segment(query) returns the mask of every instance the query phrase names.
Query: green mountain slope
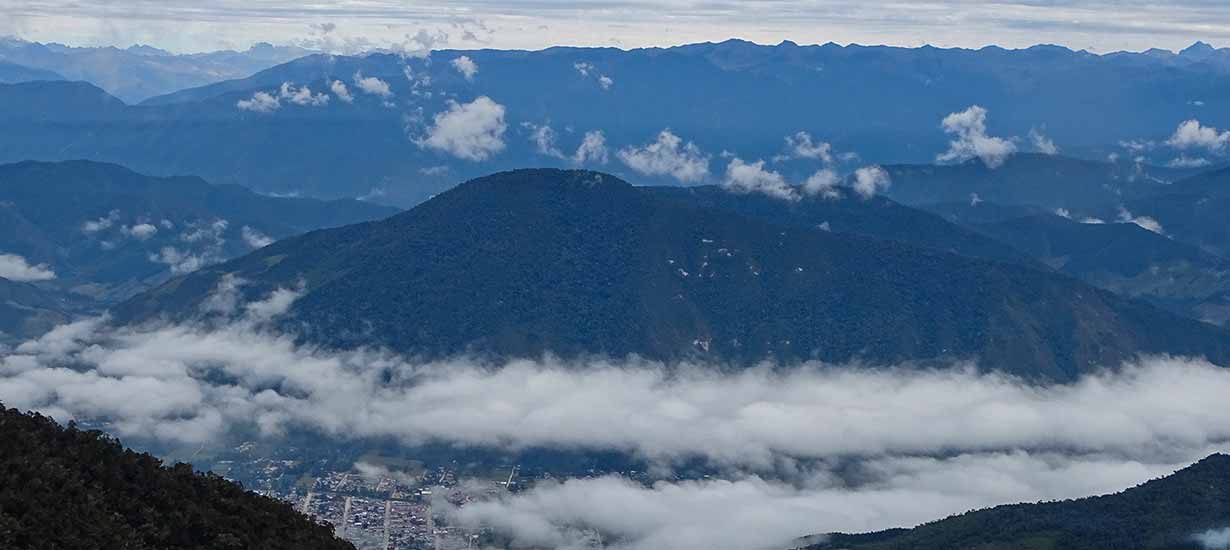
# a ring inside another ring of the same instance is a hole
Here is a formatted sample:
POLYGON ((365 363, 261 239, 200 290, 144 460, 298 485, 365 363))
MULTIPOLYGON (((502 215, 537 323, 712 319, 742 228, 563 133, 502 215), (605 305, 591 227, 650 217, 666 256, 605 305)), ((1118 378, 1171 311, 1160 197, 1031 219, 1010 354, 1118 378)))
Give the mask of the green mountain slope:
POLYGON ((978 357, 983 365, 1037 378, 1068 380, 1093 367, 1116 364, 1139 353, 1194 354, 1224 362, 1230 359, 1230 339, 1223 330, 1117 297, 1064 276, 1004 262, 958 256, 892 242, 762 221, 634 187, 609 175, 585 171, 521 170, 475 179, 391 219, 314 232, 282 241, 238 259, 173 280, 114 309, 120 321, 194 317, 225 275, 240 277, 247 299, 262 298, 275 288, 305 285, 306 295, 296 302, 286 323, 312 341, 334 346, 383 345, 402 352, 435 356, 474 352, 530 357, 547 351, 568 356, 594 353, 747 362, 768 358, 887 362, 978 357))
POLYGON ((189 464, 165 466, 156 458, 124 449, 117 441, 99 432, 60 427, 47 417, 0 407, 0 547, 13 550, 226 549, 354 549, 350 544, 334 537, 331 527, 318 524, 294 511, 291 505, 252 493, 218 476, 196 473, 189 464))

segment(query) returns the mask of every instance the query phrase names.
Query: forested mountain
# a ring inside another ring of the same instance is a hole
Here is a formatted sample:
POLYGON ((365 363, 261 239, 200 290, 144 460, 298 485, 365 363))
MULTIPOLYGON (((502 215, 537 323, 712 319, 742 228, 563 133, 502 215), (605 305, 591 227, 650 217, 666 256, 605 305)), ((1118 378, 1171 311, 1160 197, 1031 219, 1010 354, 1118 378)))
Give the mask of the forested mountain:
POLYGON ((278 239, 310 230, 387 217, 397 209, 351 200, 324 201, 312 199, 262 196, 235 185, 214 186, 197 177, 153 178, 113 164, 79 161, 57 163, 25 162, 0 166, 0 256, 1 260, 39 267, 29 280, 5 281, 0 285, 0 341, 20 340, 41 334, 55 324, 82 314, 97 313, 109 305, 181 273, 247 253, 278 239))
POLYGON ((1187 316, 1223 325, 1230 317, 1230 261, 1133 223, 1083 223, 1051 214, 1042 214, 974 226, 987 235, 1027 253, 1050 266, 1099 287, 1127 296, 1140 298, 1187 316))
POLYGON ((982 365, 1036 378, 1069 380, 1086 371, 1147 352, 1203 355, 1221 363, 1230 360, 1230 338, 1222 330, 1112 295, 1064 276, 999 261, 969 258, 897 243, 742 216, 723 208, 632 186, 612 176, 588 171, 520 170, 472 180, 390 219, 321 231, 282 241, 239 259, 178 278, 127 302, 113 312, 122 320, 192 317, 227 274, 243 278, 246 298, 258 300, 277 288, 306 284, 306 294, 293 306, 285 327, 302 329, 306 339, 335 346, 383 345, 402 352, 434 356, 472 352, 519 356, 552 352, 567 356, 591 353, 756 362, 765 358, 884 362, 979 357, 982 365))
POLYGON ((977 159, 954 165, 896 165, 884 166, 892 178, 893 185, 888 191, 889 196, 905 204, 916 205, 982 201, 1009 206, 1029 206, 1050 210, 1061 208, 1079 212, 1113 211, 1126 200, 1154 194, 1165 189, 1167 184, 1192 174, 1193 170, 1176 169, 1144 165, 1131 162, 1110 162, 1086 160, 1039 154, 1017 154, 1006 158, 1003 165, 992 168, 977 159))
POLYGON ((11 550, 232 549, 354 549, 352 545, 335 537, 331 526, 321 525, 296 512, 290 504, 252 493, 215 475, 196 473, 188 463, 166 466, 152 456, 124 449, 119 442, 100 432, 61 427, 48 417, 0 407, 0 547, 11 550))
POLYGON ((54 163, 24 162, 0 166, 0 228, 0 251, 24 256, 31 264, 48 264, 62 285, 93 285, 102 288, 130 286, 167 271, 237 256, 274 240, 321 227, 338 226, 392 215, 396 209, 350 200, 326 201, 299 198, 263 196, 234 185, 212 185, 197 177, 153 178, 116 165, 84 161, 54 163))
POLYGON ((1012 247, 924 211, 904 206, 883 197, 873 197, 863 200, 834 200, 819 196, 802 197, 799 201, 788 201, 763 194, 735 194, 719 186, 698 186, 694 187, 654 187, 652 192, 707 208, 715 208, 763 221, 812 229, 816 228, 839 233, 852 233, 882 240, 897 241, 917 246, 967 256, 1030 263, 1032 257, 1012 247))
POLYGON ((1230 457, 1219 453, 1163 479, 1155 480, 1117 494, 1069 501, 1010 505, 972 512, 913 528, 858 535, 835 534, 818 544, 806 548, 810 550, 1021 550, 1048 549, 1079 550, 1206 550, 1222 547, 1202 543, 1202 535, 1213 541, 1230 527, 1230 457))
MULTIPOLYGON (((378 53, 363 56, 311 55, 245 77, 182 91, 102 113, 96 109, 101 97, 60 101, 51 115, 37 109, 43 96, 63 97, 70 83, 38 83, 37 92, 0 85, 0 116, 8 130, 0 137, 0 161, 86 158, 115 162, 155 175, 193 173, 216 183, 235 183, 261 190, 325 197, 358 197, 377 189, 395 204, 410 206, 464 179, 528 164, 570 167, 587 132, 602 131, 610 154, 584 160, 586 167, 624 170, 618 151, 647 144, 666 128, 697 147, 708 166, 708 182, 721 179, 726 161, 723 150, 746 160, 786 158, 774 168, 800 182, 816 169, 814 158, 791 158, 785 138, 803 130, 833 146, 833 158, 847 171, 862 163, 930 163, 947 150, 954 135, 945 132, 940 121, 975 104, 987 109, 985 133, 1010 141, 1019 152, 1033 151, 1030 132, 1041 131, 1064 153, 1096 159, 1117 153, 1122 159, 1109 175, 1098 162, 1084 167, 1071 160, 1039 172, 1049 180, 1059 170, 1078 179, 1074 184, 1033 180, 1041 199, 1060 202, 1049 190, 1076 184, 1078 192, 1063 201, 1071 208, 1107 197, 1106 182, 1130 193, 1153 179, 1172 180, 1169 169, 1147 167, 1134 184, 1137 155, 1156 166, 1180 160, 1181 152, 1163 145, 1179 124, 1190 119, 1216 120, 1230 118, 1230 106, 1213 100, 1230 81, 1225 55, 1095 54, 1045 45, 1021 50, 913 48, 782 44, 767 46, 731 40, 723 43, 629 50, 606 48, 552 48, 540 51, 440 50, 423 59, 378 53), (482 97, 502 108, 487 128, 502 145, 480 155, 458 154, 423 145, 436 118, 482 97), (465 56, 477 71, 467 77, 452 64, 465 56), (1131 149, 1144 141, 1158 146, 1144 152, 1131 149), (347 88, 344 96, 334 93, 335 82, 347 88)), ((909 195, 918 176, 902 173, 901 201, 966 199, 967 190, 955 188, 943 197, 909 195)), ((652 173, 645 183, 666 183, 671 179, 652 173)))

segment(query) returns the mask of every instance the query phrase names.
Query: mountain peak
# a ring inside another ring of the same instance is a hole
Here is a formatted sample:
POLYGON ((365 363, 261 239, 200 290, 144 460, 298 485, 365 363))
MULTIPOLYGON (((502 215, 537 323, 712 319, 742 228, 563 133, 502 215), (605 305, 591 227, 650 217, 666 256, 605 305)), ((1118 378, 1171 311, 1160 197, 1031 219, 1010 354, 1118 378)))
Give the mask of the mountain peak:
POLYGON ((1216 52, 1216 49, 1209 44, 1202 41, 1197 41, 1188 47, 1180 51, 1179 55, 1183 57, 1196 58, 1204 58, 1216 52))

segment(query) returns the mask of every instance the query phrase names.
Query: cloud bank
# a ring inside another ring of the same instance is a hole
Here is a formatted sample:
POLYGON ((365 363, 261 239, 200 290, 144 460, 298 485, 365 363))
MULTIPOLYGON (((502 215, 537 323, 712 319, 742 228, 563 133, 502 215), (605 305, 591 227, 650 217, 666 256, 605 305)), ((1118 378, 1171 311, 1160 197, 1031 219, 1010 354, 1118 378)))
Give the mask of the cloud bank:
POLYGON ((620 549, 780 548, 795 537, 837 530, 858 531, 911 525, 974 508, 1009 502, 1076 497, 1116 491, 1170 472, 1225 446, 1230 439, 1230 413, 1223 400, 1230 388, 1230 371, 1196 359, 1154 358, 1091 375, 1068 385, 1040 386, 958 365, 946 370, 877 369, 810 363, 788 368, 770 365, 739 371, 631 360, 481 362, 465 358, 423 363, 378 350, 327 351, 300 345, 268 324, 291 308, 304 289, 278 289, 256 302, 241 303, 242 279, 224 278, 199 322, 119 329, 98 318, 62 326, 40 338, 0 352, 0 400, 8 406, 39 410, 62 421, 72 418, 99 420, 118 435, 197 445, 222 440, 234 429, 275 438, 290 430, 309 430, 340 441, 393 438, 409 445, 431 442, 508 450, 540 448, 629 452, 663 475, 679 465, 698 460, 722 472, 721 478, 641 483, 615 476, 541 483, 522 493, 501 495, 446 511, 451 523, 490 527, 519 543, 566 549, 594 536, 620 549))

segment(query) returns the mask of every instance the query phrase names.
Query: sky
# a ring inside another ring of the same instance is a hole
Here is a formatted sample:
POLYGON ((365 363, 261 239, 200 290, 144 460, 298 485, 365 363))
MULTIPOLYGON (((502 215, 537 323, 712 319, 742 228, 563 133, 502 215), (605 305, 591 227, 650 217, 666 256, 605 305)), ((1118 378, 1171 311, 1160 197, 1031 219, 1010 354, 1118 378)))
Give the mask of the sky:
POLYGON ((1178 50, 1199 39, 1217 46, 1230 46, 1230 3, 1219 0, 1177 0, 1163 3, 1139 0, 1021 0, 1011 1, 935 0, 910 1, 890 0, 445 0, 348 0, 308 3, 283 0, 0 0, 0 34, 36 41, 88 46, 149 44, 180 53, 243 48, 260 41, 321 47, 341 52, 397 45, 428 35, 440 46, 464 49, 478 48, 537 49, 555 45, 634 47, 661 46, 739 38, 770 44, 790 39, 801 44, 833 42, 911 46, 978 47, 991 44, 1017 48, 1045 42, 1098 52, 1160 48, 1178 50))

